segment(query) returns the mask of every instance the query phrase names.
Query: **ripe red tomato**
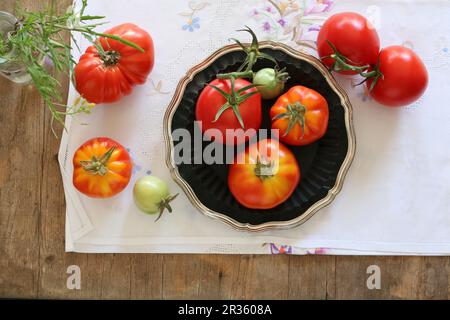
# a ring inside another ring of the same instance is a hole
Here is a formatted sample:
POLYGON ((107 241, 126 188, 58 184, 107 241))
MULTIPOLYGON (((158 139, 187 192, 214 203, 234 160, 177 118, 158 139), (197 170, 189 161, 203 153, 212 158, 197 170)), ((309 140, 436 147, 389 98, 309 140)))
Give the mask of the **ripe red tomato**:
POLYGON ((154 48, 152 38, 146 31, 131 23, 127 23, 114 27, 104 33, 118 36, 141 47, 145 51, 143 52, 115 40, 99 37, 98 43, 104 51, 102 54, 95 46, 90 46, 81 57, 79 62, 74 69, 74 78, 77 91, 88 101, 94 103, 110 103, 118 101, 122 97, 130 94, 134 85, 146 83, 145 82, 154 65, 154 48))
MULTIPOLYGON (((384 105, 394 107, 398 107, 408 105, 420 98, 427 88, 428 82, 428 73, 424 64, 418 55, 408 48, 401 46, 391 46, 383 49, 380 53, 379 66, 379 70, 383 75, 378 79, 370 93, 375 100, 384 105)), ((367 83, 368 88, 371 88, 374 78, 370 78, 367 83)))
POLYGON ((268 209, 276 207, 288 199, 294 191, 300 180, 300 170, 294 155, 286 146, 282 145, 278 140, 266 139, 251 145, 245 150, 244 155, 238 155, 229 169, 228 183, 230 191, 239 203, 248 208, 255 209, 268 209), (239 161, 241 156, 243 161, 239 161))
POLYGON ((196 108, 196 120, 201 121, 202 131, 207 137, 220 143, 225 143, 230 145, 239 144, 247 141, 256 134, 256 131, 260 128, 262 119, 261 102, 261 96, 255 87, 249 82, 243 79, 235 79, 234 86, 232 90, 232 81, 229 79, 222 80, 216 79, 203 89, 197 101, 196 108), (220 134, 219 136, 214 136, 206 131, 210 129, 217 129, 220 134), (244 100, 240 104, 233 100, 244 100), (240 115, 242 122, 238 121, 240 115), (236 95, 233 98, 233 91, 236 95), (222 109, 225 105, 226 110, 222 109), (229 95, 228 98, 223 95, 229 95), (227 134, 230 136, 227 140, 227 134), (231 107, 233 104, 235 108, 231 107))
POLYGON ((306 145, 316 141, 324 136, 327 130, 329 118, 329 113, 328 104, 324 97, 314 90, 303 86, 294 86, 281 96, 277 100, 270 110, 270 116, 272 120, 272 129, 278 129, 280 132, 280 140, 290 145, 306 145))
MULTIPOLYGON (((317 42, 318 53, 322 61, 327 67, 332 68, 336 60, 328 56, 334 53, 328 41, 336 48, 339 53, 348 59, 346 62, 351 65, 356 66, 373 65, 377 63, 380 46, 380 41, 377 32, 367 19, 359 14, 351 12, 345 12, 336 14, 327 19, 320 31, 318 35, 317 42)), ((337 71, 343 74, 356 74, 359 72, 351 71, 337 71)))
POLYGON ((128 184, 130 180, 132 172, 132 162, 128 153, 124 147, 117 142, 108 138, 101 137, 92 139, 86 142, 77 149, 74 155, 73 160, 74 171, 73 172, 73 183, 76 189, 87 196, 95 198, 106 198, 114 196, 123 190, 128 184))

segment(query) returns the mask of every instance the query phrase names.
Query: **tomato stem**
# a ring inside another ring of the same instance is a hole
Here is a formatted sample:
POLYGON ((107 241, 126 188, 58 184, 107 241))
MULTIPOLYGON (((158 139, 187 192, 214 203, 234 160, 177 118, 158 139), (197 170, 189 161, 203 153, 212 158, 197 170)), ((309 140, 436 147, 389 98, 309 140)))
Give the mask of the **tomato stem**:
POLYGON ((260 157, 258 155, 254 170, 255 175, 263 181, 274 176, 274 163, 271 161, 262 161, 260 157))
POLYGON ((288 121, 288 126, 284 134, 283 133, 283 137, 288 135, 289 133, 297 123, 301 126, 302 132, 302 137, 300 138, 303 138, 305 129, 305 121, 306 107, 299 102, 295 102, 294 104, 291 104, 286 107, 287 111, 283 113, 276 115, 272 120, 287 118, 289 122, 288 121))
POLYGON ((237 30, 240 32, 248 32, 252 37, 252 41, 250 45, 246 46, 242 44, 239 40, 232 38, 231 40, 235 41, 236 43, 247 55, 244 61, 241 65, 237 70, 237 72, 227 73, 223 74, 219 74, 216 76, 220 79, 224 79, 233 77, 236 78, 253 78, 253 73, 252 71, 254 66, 258 60, 263 59, 269 60, 278 65, 276 60, 268 54, 264 53, 259 50, 259 43, 256 35, 251 28, 250 29, 247 25, 245 29, 237 30))
POLYGON ((117 147, 113 146, 104 154, 99 158, 98 158, 94 156, 89 160, 84 160, 80 161, 80 165, 82 166, 84 170, 91 174, 103 176, 107 174, 108 170, 107 165, 112 155, 116 148, 117 147))
POLYGON ((155 221, 156 222, 161 218, 166 208, 169 213, 172 213, 172 208, 170 204, 179 194, 177 193, 177 194, 168 196, 162 200, 161 201, 158 206, 159 206, 159 214, 155 221))
POLYGON ((378 80, 383 77, 383 75, 379 68, 380 61, 378 56, 378 61, 376 65, 372 67, 371 65, 355 66, 355 62, 352 61, 339 52, 335 46, 331 42, 327 40, 327 42, 334 52, 330 55, 322 58, 330 58, 334 60, 334 64, 329 70, 338 72, 345 71, 353 71, 358 73, 361 77, 366 78, 357 85, 360 85, 372 78, 374 79, 368 91, 371 92, 375 86, 378 80), (372 70, 368 71, 366 70, 372 69, 372 70))
POLYGON ((288 72, 286 72, 286 68, 283 68, 280 70, 279 71, 277 67, 274 68, 275 72, 275 76, 278 82, 282 83, 286 83, 290 78, 290 76, 288 72))
POLYGON ((252 79, 254 75, 254 72, 251 70, 247 71, 235 72, 220 74, 217 75, 218 80, 219 79, 230 79, 231 77, 238 78, 247 78, 252 79))
POLYGON ((110 50, 111 51, 106 51, 102 53, 99 53, 103 62, 104 62, 104 65, 108 67, 117 65, 119 63, 120 59, 120 54, 119 52, 110 50))
POLYGON ((244 92, 250 89, 255 88, 259 85, 251 84, 242 88, 238 90, 235 89, 235 82, 236 78, 233 76, 231 76, 230 81, 230 93, 226 93, 225 91, 214 85, 208 84, 208 85, 216 90, 226 99, 226 103, 219 109, 215 116, 214 122, 218 121, 223 112, 231 108, 232 109, 242 128, 245 129, 245 126, 241 115, 239 110, 239 106, 249 98, 258 93, 260 93, 257 90, 247 93, 244 92))

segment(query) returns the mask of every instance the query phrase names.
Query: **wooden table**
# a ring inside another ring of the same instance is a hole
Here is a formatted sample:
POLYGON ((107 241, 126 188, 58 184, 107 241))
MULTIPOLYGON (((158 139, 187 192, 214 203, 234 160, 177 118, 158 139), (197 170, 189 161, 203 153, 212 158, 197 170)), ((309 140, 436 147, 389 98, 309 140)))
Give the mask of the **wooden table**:
MULTIPOLYGON (((60 141, 51 132, 50 115, 36 91, 31 87, 20 87, 4 79, 0 80, 0 297, 47 298, 98 298, 215 299, 302 299, 407 298, 447 299, 449 295, 450 257, 357 257, 311 256, 205 255, 142 254, 80 254, 64 252, 65 203, 61 178, 57 160, 57 154, 60 141), (71 265, 78 265, 81 269, 81 290, 70 290, 66 288, 67 268, 71 265), (378 265, 381 269, 381 290, 369 290, 366 285, 367 269, 371 265, 378 265)), ((43 8, 48 1, 24 0, 19 2, 27 9, 43 8)), ((2 0, 0 10, 12 12, 17 0, 2 0)), ((58 1, 60 11, 66 7, 72 0, 58 1)), ((64 92, 67 92, 68 79, 62 78, 64 92)))

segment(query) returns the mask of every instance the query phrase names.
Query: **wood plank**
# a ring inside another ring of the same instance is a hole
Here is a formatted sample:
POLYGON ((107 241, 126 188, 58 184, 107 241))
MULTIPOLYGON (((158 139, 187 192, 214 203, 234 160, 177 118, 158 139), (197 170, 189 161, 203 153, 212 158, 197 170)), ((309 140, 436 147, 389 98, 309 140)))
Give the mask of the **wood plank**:
POLYGON ((335 257, 331 256, 290 256, 289 277, 289 299, 333 299, 335 296, 335 257))
POLYGON ((336 268, 336 290, 338 299, 448 299, 449 275, 450 270, 448 257, 337 257, 336 268), (381 272, 381 290, 369 290, 366 285, 368 274, 366 274, 367 267, 371 265, 379 265, 381 272))
MULTIPOLYGON (((40 216, 39 211, 41 200, 42 157, 43 133, 42 127, 43 119, 41 100, 37 93, 29 86, 18 86, 1 77, 0 82, 1 111, 0 116, 0 254, 0 296, 33 298, 37 295, 39 263, 39 246, 40 236, 38 229, 40 216)), ((15 1, 7 0, 0 3, 0 10, 13 11, 15 6, 15 1)), ((29 2, 26 7, 34 9, 39 7, 38 2, 29 2)))

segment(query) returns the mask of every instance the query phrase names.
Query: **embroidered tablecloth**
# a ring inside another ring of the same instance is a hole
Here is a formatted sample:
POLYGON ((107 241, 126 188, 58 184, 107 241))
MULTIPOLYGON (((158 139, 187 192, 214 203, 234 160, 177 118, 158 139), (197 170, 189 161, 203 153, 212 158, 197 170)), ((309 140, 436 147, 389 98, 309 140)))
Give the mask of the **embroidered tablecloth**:
MULTIPOLYGON (((450 70, 450 1, 312 0, 255 0, 249 1, 227 0, 176 0, 161 1, 127 0, 125 7, 120 0, 98 0, 89 2, 88 13, 106 15, 111 23, 103 28, 132 21, 150 32, 154 40, 156 52, 156 65, 146 84, 135 88, 133 94, 114 104, 96 106, 89 115, 81 114, 66 119, 67 130, 62 138, 59 157, 67 202, 66 250, 81 252, 138 252, 340 254, 406 254, 443 255, 450 254, 450 121, 448 74, 450 70), (164 114, 178 82, 190 67, 199 63, 217 49, 230 43, 228 39, 233 36, 248 42, 247 35, 235 32, 246 24, 256 31, 260 40, 275 40, 314 54, 314 40, 326 16, 343 11, 356 11, 368 17, 378 30, 383 46, 401 44, 412 48, 423 57, 430 74, 429 89, 419 101, 406 108, 391 109, 380 106, 369 98, 363 86, 352 88, 352 78, 337 77, 350 96, 354 111, 354 122, 357 140, 357 152, 341 192, 332 204, 315 214, 308 222, 294 229, 253 234, 236 231, 222 223, 204 216, 193 208, 183 193, 172 179, 166 166, 162 131, 164 114), (71 182, 72 170, 71 160, 77 147, 85 141, 96 136, 109 136, 127 147, 134 161, 133 178, 128 188, 118 196, 106 200, 90 199, 76 192, 71 182), (132 187, 137 178, 151 173, 170 182, 170 189, 181 194, 173 204, 174 213, 165 215, 157 224, 154 217, 140 213, 132 201, 132 187)), ((71 87, 68 104, 72 104, 79 95, 71 87)), ((88 44, 80 39, 82 50, 88 44)))

